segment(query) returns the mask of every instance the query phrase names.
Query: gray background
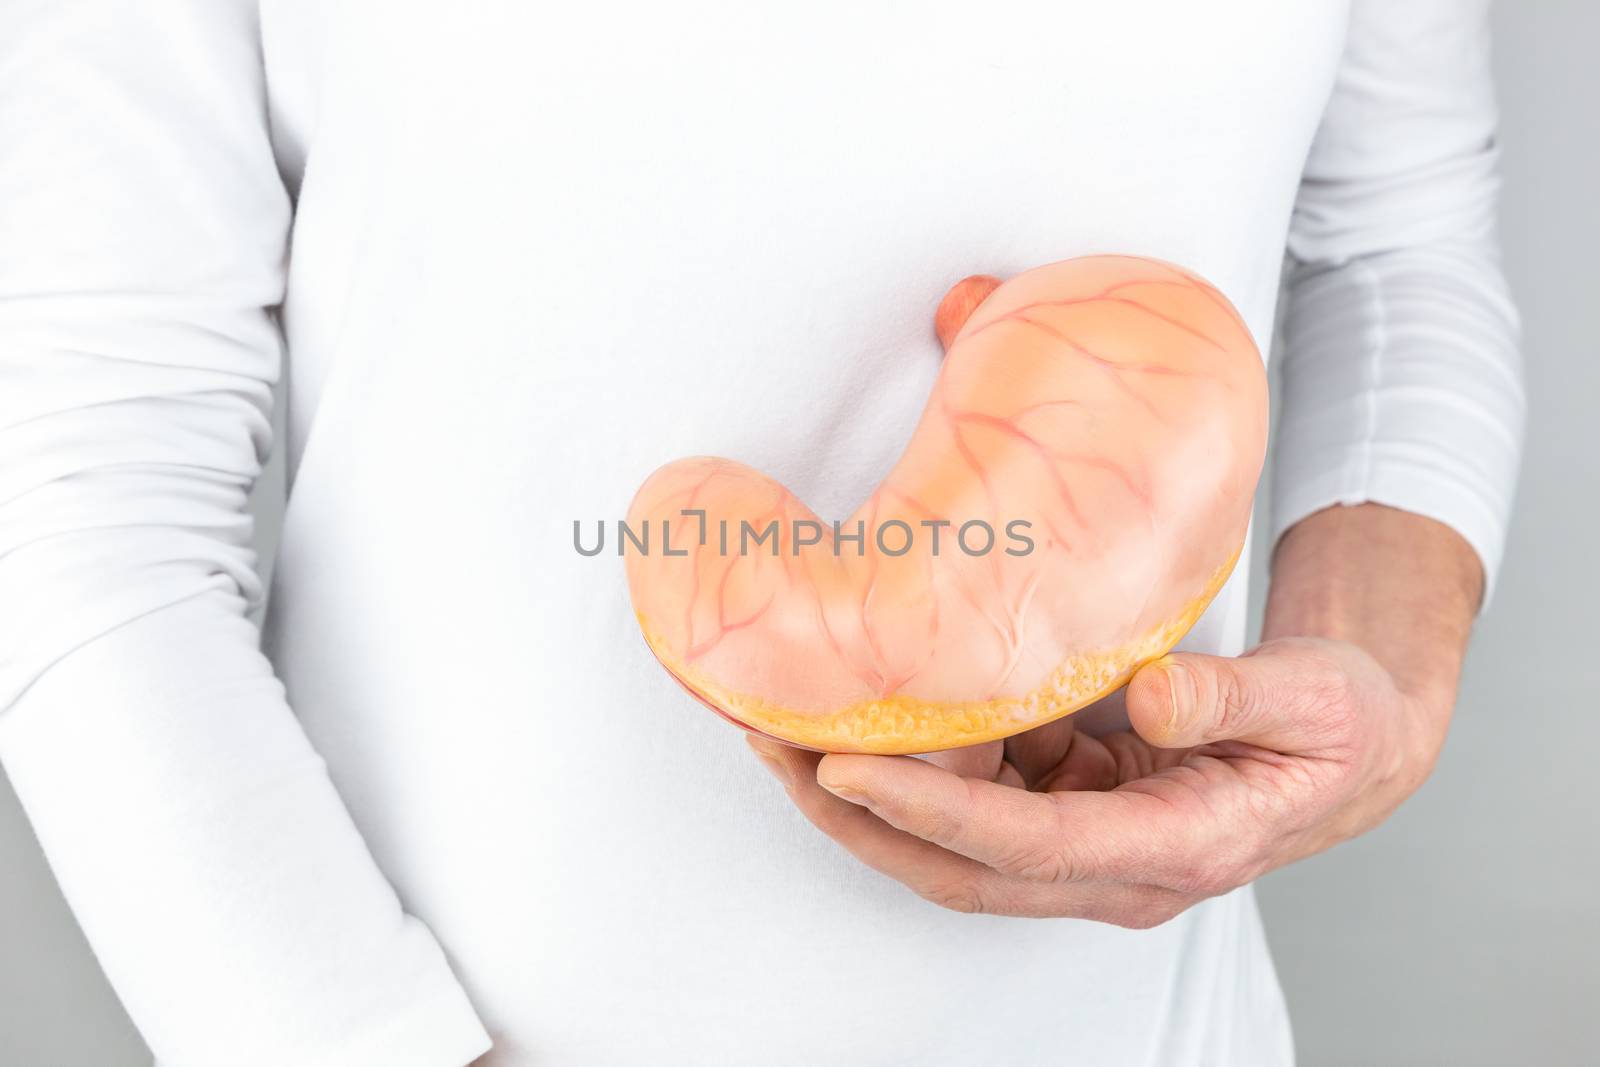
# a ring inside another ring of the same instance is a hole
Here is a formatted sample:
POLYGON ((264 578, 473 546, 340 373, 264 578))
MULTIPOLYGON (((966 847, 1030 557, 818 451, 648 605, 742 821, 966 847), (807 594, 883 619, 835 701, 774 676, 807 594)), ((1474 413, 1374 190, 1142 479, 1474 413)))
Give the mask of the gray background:
MULTIPOLYGON (((1595 802, 1593 755, 1600 750, 1600 656, 1588 646, 1600 582, 1592 524, 1600 521, 1600 351, 1600 273, 1593 258, 1600 254, 1600 83, 1593 51, 1600 38, 1600 5, 1584 0, 1519 0, 1496 9, 1497 63, 1504 114, 1505 180, 1503 227, 1507 266, 1524 315, 1532 414, 1518 513, 1494 608, 1478 629, 1450 742, 1434 778, 1388 824, 1368 836, 1268 877, 1259 886, 1270 937, 1294 1016, 1302 1064, 1600 1065, 1600 805, 1595 802)), ((0 1063, 8 1067, 122 1067, 150 1061, 60 897, 7 785, 0 778, 0 1063)))

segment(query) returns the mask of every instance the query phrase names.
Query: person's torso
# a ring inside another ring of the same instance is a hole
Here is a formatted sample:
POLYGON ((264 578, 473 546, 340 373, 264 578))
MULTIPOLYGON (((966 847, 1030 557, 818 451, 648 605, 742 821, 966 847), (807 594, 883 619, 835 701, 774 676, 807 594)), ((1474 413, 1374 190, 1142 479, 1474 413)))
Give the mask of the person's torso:
MULTIPOLYGON (((848 4, 391 4, 265 0, 262 22, 275 143, 298 200, 287 304, 290 496, 268 634, 293 703, 401 898, 438 933, 502 1047, 497 1063, 972 1063, 1003 1047, 1018 1063, 1273 1063, 1286 1054, 1280 1002, 1248 892, 1213 901, 1154 931, 945 914, 856 863, 794 813, 730 728, 693 703, 657 666, 636 631, 618 558, 574 551, 573 521, 615 520, 651 469, 682 454, 724 454, 777 476, 826 518, 846 514, 890 467, 921 411, 941 358, 931 312, 950 283, 1094 252, 1149 254, 1199 271, 1234 301, 1265 349, 1298 174, 1338 63, 1345 4, 1144 0, 1114 5, 871 1, 848 4)), ((1237 652, 1244 630, 1242 567, 1187 644, 1237 652)))

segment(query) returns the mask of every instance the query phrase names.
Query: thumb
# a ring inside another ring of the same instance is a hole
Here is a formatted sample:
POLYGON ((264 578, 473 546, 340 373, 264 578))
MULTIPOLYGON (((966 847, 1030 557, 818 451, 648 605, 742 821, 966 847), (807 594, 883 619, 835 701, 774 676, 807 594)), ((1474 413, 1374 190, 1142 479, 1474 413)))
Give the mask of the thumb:
POLYGON ((1306 752, 1328 742, 1330 728, 1346 718, 1350 678, 1334 656, 1317 641, 1287 641, 1267 643, 1237 659, 1181 652, 1164 656, 1138 671, 1128 685, 1126 700, 1129 719, 1136 732, 1149 743, 1160 748, 1186 748, 1217 741, 1237 740, 1284 752, 1306 752))

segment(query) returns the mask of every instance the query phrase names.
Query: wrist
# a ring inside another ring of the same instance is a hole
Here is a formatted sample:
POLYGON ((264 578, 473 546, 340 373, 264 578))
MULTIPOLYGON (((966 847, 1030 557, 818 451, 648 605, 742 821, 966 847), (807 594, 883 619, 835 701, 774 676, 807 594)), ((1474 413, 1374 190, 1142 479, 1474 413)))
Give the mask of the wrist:
POLYGON ((1475 551, 1451 528, 1427 518, 1378 504, 1324 508, 1291 527, 1276 545, 1263 637, 1267 640, 1295 635, 1346 641, 1364 650, 1385 668, 1402 694, 1446 718, 1453 704, 1472 622, 1482 593, 1483 573, 1475 551))

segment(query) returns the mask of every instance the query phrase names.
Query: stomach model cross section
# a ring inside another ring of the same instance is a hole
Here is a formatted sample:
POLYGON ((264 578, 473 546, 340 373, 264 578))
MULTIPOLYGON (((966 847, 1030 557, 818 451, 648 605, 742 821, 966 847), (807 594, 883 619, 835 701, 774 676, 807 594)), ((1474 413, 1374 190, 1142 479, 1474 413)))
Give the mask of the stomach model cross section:
POLYGON ((693 696, 738 725, 796 745, 834 752, 921 753, 1006 737, 1071 713, 1118 689, 1144 664, 1164 654, 1188 631, 1228 577, 1241 552, 1267 440, 1267 385, 1260 353, 1240 315, 1220 292, 1193 274, 1161 261, 1096 255, 1038 267, 1009 279, 971 276, 949 290, 934 319, 946 356, 924 412, 904 452, 882 483, 847 521, 825 523, 781 484, 734 460, 699 456, 670 462, 645 480, 628 510, 629 528, 672 529, 674 552, 633 552, 625 560, 633 606, 648 647, 693 696))

